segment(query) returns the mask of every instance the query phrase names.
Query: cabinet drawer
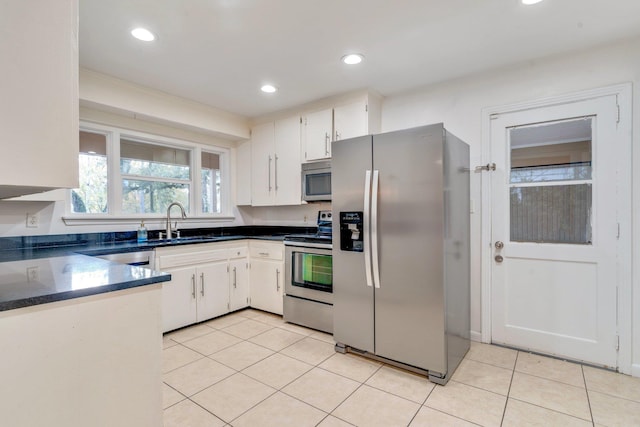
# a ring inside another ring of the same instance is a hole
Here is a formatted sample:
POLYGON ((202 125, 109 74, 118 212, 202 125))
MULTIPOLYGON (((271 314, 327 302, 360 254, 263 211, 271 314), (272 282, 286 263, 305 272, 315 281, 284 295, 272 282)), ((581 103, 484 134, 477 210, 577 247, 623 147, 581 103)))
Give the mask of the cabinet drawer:
POLYGON ((231 259, 242 258, 246 258, 248 254, 248 249, 247 245, 242 247, 233 247, 228 250, 229 252, 229 258, 231 259))
POLYGON ((250 246, 250 258, 262 259, 281 260, 283 259, 283 245, 279 245, 275 244, 271 245, 263 245, 250 246))
POLYGON ((224 260, 228 259, 228 249, 219 249, 215 250, 180 254, 163 255, 159 256, 159 268, 163 269, 182 266, 206 263, 224 260))

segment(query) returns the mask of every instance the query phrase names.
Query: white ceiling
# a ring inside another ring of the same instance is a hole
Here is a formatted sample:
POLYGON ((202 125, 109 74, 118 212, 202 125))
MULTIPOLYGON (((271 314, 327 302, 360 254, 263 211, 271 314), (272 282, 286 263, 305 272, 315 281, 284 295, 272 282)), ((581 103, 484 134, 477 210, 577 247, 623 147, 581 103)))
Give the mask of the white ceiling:
POLYGON ((248 117, 255 117, 340 93, 368 88, 387 96, 437 82, 513 64, 591 47, 640 35, 640 0, 546 0, 536 6, 524 6, 515 0, 80 0, 80 66, 248 117), (146 43, 133 39, 128 32, 136 26, 145 26, 157 34, 157 42, 146 43), (349 68, 340 62, 340 57, 349 51, 365 54, 365 62, 349 68), (275 94, 262 94, 258 88, 268 81, 281 89, 275 94))

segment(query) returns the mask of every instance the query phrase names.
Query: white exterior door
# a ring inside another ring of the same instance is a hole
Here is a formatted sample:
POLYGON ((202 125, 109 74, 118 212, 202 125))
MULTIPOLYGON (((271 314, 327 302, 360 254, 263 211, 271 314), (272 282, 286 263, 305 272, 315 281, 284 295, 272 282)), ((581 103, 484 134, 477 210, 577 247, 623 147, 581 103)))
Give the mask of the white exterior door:
POLYGON ((617 364, 617 274, 616 261, 618 246, 616 156, 630 155, 616 148, 617 116, 616 95, 610 95, 588 100, 497 115, 491 122, 491 154, 498 168, 491 175, 492 212, 491 221, 492 266, 491 273, 491 326, 492 342, 615 368, 617 364))

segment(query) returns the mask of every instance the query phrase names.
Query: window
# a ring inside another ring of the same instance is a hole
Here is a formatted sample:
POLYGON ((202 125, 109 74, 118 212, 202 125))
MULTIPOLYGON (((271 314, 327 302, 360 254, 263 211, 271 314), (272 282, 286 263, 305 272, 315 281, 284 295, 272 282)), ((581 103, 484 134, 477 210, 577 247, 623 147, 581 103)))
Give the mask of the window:
POLYGON ((107 139, 106 135, 84 131, 79 131, 79 177, 80 187, 71 191, 71 213, 89 213, 93 214, 106 213, 108 209, 107 151, 107 139))
POLYGON ((122 181, 122 213, 164 213, 169 205, 178 200, 188 212, 191 188, 190 154, 189 150, 154 145, 146 143, 120 139, 120 170, 122 181))
POLYGON ((220 197, 220 179, 221 175, 220 166, 220 156, 221 155, 202 151, 201 162, 202 213, 220 213, 220 206, 221 202, 220 197))
POLYGON ((156 217, 165 215, 167 207, 173 202, 180 202, 191 217, 204 216, 221 216, 228 212, 224 202, 227 189, 227 181, 225 164, 228 158, 228 148, 204 146, 188 142, 101 126, 83 124, 80 133, 79 173, 80 187, 71 191, 69 212, 81 216, 116 217, 156 217))

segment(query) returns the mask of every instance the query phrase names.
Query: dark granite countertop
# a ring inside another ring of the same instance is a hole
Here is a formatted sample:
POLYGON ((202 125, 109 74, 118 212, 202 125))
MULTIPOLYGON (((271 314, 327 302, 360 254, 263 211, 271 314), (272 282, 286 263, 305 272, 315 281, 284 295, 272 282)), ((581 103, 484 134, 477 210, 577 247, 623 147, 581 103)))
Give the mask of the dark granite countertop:
POLYGON ((15 309, 35 305, 115 291, 167 281, 171 279, 170 274, 154 271, 149 269, 111 262, 84 255, 69 255, 0 263, 0 311, 15 309))
POLYGON ((0 311, 108 292, 167 281, 171 279, 170 274, 155 272, 147 268, 131 266, 98 259, 96 255, 150 250, 160 247, 251 239, 282 241, 285 234, 313 233, 316 227, 241 226, 233 227, 183 230, 182 238, 158 240, 158 231, 149 231, 149 241, 142 243, 136 242, 136 232, 67 234, 63 235, 23 236, 0 238, 0 311))

